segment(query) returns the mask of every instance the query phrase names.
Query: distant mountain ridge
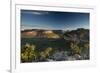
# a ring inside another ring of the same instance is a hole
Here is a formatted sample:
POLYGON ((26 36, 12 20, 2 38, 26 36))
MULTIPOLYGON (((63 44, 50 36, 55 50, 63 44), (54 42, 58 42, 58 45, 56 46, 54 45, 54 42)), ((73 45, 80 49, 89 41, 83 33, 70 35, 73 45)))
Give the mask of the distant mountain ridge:
POLYGON ((61 38, 61 35, 63 35, 63 31, 61 30, 50 30, 36 29, 30 29, 32 30, 27 30, 21 31, 21 37, 26 38, 33 38, 31 37, 36 38, 61 38))
POLYGON ((65 30, 67 31, 59 30, 53 30, 39 29, 33 29, 21 30, 21 37, 24 38, 63 38, 67 40, 69 39, 72 40, 80 40, 78 39, 87 40, 88 42, 89 38, 89 29, 79 28, 76 30, 69 30, 71 31, 65 30))

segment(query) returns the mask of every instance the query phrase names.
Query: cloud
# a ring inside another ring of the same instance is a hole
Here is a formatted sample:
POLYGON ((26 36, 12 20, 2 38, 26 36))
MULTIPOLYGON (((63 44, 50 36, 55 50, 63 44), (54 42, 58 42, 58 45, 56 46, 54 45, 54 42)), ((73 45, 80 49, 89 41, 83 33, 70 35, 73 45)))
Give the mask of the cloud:
POLYGON ((23 11, 20 13, 29 14, 40 15, 50 14, 48 13, 50 12, 40 11, 23 11))

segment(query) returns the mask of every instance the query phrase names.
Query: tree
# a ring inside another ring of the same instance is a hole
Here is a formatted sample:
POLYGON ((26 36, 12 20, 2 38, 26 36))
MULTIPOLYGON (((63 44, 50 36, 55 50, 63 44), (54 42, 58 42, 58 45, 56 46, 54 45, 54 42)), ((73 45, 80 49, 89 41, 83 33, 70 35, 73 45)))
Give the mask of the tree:
POLYGON ((40 52, 40 55, 42 59, 45 59, 50 56, 50 54, 52 50, 52 49, 53 48, 49 47, 44 50, 45 51, 40 52))
POLYGON ((89 43, 84 43, 82 51, 82 55, 83 59, 89 59, 89 43))
POLYGON ((79 47, 77 44, 71 42, 71 45, 70 46, 73 54, 80 54, 81 52, 80 48, 79 47))
POLYGON ((21 58, 22 62, 25 62, 32 61, 32 59, 36 59, 37 57, 36 53, 35 52, 35 48, 36 46, 35 45, 31 45, 27 43, 27 44, 24 45, 22 49, 23 51, 21 53, 21 58))

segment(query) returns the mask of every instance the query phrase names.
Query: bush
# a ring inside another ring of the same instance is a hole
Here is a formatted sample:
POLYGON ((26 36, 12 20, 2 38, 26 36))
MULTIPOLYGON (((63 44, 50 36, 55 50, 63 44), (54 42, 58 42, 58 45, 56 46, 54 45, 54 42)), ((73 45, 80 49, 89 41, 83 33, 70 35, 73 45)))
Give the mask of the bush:
POLYGON ((35 52, 35 45, 26 44, 26 46, 25 44, 22 48, 21 55, 21 61, 24 62, 32 61, 32 59, 36 59, 37 56, 35 52))

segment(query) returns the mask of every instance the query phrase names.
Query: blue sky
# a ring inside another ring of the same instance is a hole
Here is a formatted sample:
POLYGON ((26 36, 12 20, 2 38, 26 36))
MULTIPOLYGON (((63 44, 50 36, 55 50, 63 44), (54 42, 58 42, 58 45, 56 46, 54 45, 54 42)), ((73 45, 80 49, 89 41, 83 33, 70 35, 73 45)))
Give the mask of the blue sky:
POLYGON ((56 29, 65 30, 70 29, 85 28, 89 28, 89 13, 83 13, 69 12, 60 12, 46 11, 42 11, 28 10, 21 10, 21 26, 24 26, 36 28, 41 28, 46 29, 44 28, 53 29, 58 30, 56 29))

